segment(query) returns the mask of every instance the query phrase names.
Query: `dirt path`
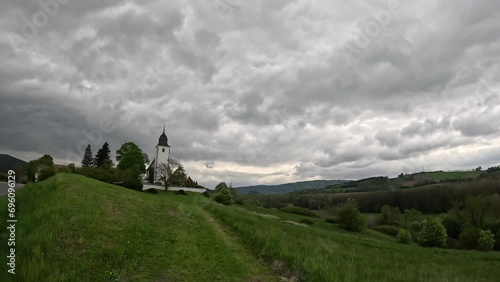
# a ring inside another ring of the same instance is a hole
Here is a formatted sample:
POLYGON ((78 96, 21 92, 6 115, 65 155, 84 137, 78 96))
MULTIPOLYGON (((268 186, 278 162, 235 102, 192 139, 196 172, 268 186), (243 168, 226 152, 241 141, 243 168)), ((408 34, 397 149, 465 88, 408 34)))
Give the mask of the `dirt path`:
POLYGON ((264 261, 257 258, 243 245, 240 243, 238 238, 229 230, 225 227, 220 225, 214 217, 206 211, 204 209, 202 212, 208 224, 212 226, 215 232, 223 239, 226 244, 233 252, 236 258, 241 261, 251 269, 254 270, 249 281, 255 282, 259 281, 284 281, 283 279, 275 275, 271 269, 264 263, 264 261))

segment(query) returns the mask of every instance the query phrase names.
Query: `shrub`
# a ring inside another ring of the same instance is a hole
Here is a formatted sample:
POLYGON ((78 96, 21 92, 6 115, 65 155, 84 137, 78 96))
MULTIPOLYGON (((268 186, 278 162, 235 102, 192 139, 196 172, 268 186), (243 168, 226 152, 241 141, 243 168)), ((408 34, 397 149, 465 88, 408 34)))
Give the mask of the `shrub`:
POLYGON ((353 199, 348 199, 345 203, 340 206, 336 211, 336 220, 340 225, 345 230, 357 232, 361 231, 365 224, 365 218, 361 214, 359 210, 357 202, 353 199))
POLYGON ((420 245, 425 246, 432 247, 436 246, 437 247, 442 247, 446 245, 447 237, 446 229, 441 222, 437 219, 434 218, 430 218, 423 222, 422 229, 420 234, 419 241, 420 245))
POLYGON ((146 190, 146 191, 153 194, 158 194, 158 193, 157 189, 151 188, 149 189, 146 190))
POLYGON ((457 219, 448 215, 447 215, 444 217, 442 222, 446 229, 447 233, 448 236, 454 238, 458 238, 459 235, 461 230, 462 225, 460 221, 457 219))
POLYGON ((398 227, 386 225, 380 225, 378 226, 374 226, 371 228, 381 233, 383 233, 390 236, 396 236, 399 234, 400 230, 400 228, 398 227))
POLYGON ((52 167, 48 166, 44 166, 40 171, 40 175, 38 179, 38 181, 42 181, 47 179, 55 175, 56 174, 54 169, 52 167))
POLYGON ((324 220, 328 223, 336 223, 335 218, 333 217, 329 217, 324 220))
MULTIPOLYGON (((81 175, 101 181, 109 183, 118 182, 120 177, 118 177, 111 172, 107 170, 100 168, 86 167, 82 167, 84 168, 80 168, 76 169, 76 173, 81 175)), ((129 170, 130 171, 120 172, 122 181, 124 181, 125 175, 125 174, 129 174, 132 172, 129 170)), ((138 175, 137 173, 137 177, 138 179, 138 175)))
POLYGON ((397 242, 403 244, 409 244, 411 240, 411 235, 409 231, 404 229, 401 229, 398 234, 397 237, 397 242))
POLYGON ((479 234, 481 230, 478 228, 471 225, 465 225, 465 226, 462 232, 460 233, 459 238, 459 243, 461 248, 470 249, 477 249, 480 236, 479 234))
POLYGON ((175 194, 180 195, 187 195, 185 191, 181 189, 177 191, 176 190, 175 194))
POLYGON ((494 249, 495 239, 493 233, 489 230, 483 230, 479 232, 478 249, 481 251, 491 251, 494 249))
POLYGON ((218 194, 214 197, 214 200, 219 203, 226 205, 230 205, 232 201, 233 197, 231 191, 227 188, 222 188, 218 194))
POLYGON ((380 209, 381 213, 377 218, 378 224, 383 225, 388 225, 399 226, 399 223, 400 211, 398 207, 393 207, 386 205, 385 205, 380 209))
POLYGON ((314 221, 312 219, 308 218, 304 218, 300 220, 300 223, 308 225, 314 225, 314 221))
POLYGON ((416 232, 420 232, 422 229, 422 223, 419 221, 415 221, 411 222, 411 223, 409 227, 410 231, 416 232))
POLYGON ((207 190, 203 192, 202 195, 206 197, 206 198, 210 198, 210 194, 207 190))
POLYGON ((236 200, 235 203, 242 206, 244 205, 244 200, 240 198, 236 200))
POLYGON ((294 206, 284 206, 286 207, 282 207, 280 210, 284 212, 295 214, 312 217, 317 217, 317 215, 312 211, 308 209, 300 207, 294 206))

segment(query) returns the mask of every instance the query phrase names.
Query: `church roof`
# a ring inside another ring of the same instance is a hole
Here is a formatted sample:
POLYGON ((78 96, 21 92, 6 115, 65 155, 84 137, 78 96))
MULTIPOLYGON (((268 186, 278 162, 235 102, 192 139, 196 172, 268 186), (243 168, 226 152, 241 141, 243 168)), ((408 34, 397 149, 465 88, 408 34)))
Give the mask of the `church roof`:
POLYGON ((168 138, 165 133, 165 128, 164 128, 162 133, 159 138, 158 146, 163 146, 170 147, 168 143, 168 138))

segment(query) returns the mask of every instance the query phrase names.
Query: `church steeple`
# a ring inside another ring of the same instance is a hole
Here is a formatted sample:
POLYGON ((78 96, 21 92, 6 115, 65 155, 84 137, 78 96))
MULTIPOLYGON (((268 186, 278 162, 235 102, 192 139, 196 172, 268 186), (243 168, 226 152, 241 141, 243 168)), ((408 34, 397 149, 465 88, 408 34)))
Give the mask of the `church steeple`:
POLYGON ((163 133, 160 135, 159 139, 158 146, 163 146, 170 147, 168 143, 168 138, 165 133, 165 124, 163 128, 163 133))

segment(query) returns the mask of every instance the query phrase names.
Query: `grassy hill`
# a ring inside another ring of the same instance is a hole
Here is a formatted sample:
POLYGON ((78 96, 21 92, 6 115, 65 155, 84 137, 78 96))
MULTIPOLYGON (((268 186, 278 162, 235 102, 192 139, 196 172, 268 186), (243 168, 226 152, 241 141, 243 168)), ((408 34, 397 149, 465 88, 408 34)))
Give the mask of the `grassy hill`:
POLYGON ((344 183, 347 181, 345 180, 314 180, 312 181, 303 181, 299 182, 282 184, 278 185, 261 185, 238 187, 236 189, 239 194, 248 194, 252 192, 252 191, 257 192, 260 194, 283 194, 292 192, 297 191, 309 189, 321 189, 327 186, 344 183))
MULTIPOLYGON (((496 281, 500 274, 500 252, 484 253, 472 251, 426 248, 397 244, 392 237, 367 229, 360 233, 350 233, 319 218, 314 219, 314 226, 299 223, 304 217, 274 209, 265 209, 248 205, 221 206, 198 194, 185 196, 162 192, 154 194, 129 190, 76 175, 59 174, 41 183, 27 185, 17 192, 17 273, 14 277, 7 274, 5 260, 7 248, 0 248, 0 281, 269 281, 496 281)), ((5 221, 0 226, 0 244, 6 244, 7 235, 5 221)), ((0 206, 6 207, 8 199, 0 197, 0 206)), ((7 218, 6 209, 1 208, 0 217, 7 218)))
MULTIPOLYGON (((274 274, 228 233, 226 228, 218 224, 211 215, 200 208, 205 198, 200 194, 185 196, 166 193, 153 194, 129 190, 76 175, 59 174, 48 180, 34 185, 30 184, 17 191, 16 199, 17 209, 17 269, 14 277, 7 273, 5 261, 6 255, 6 222, 2 220, 0 232, 1 245, 0 252, 0 281, 48 281, 215 281, 274 281, 274 274)), ((7 199, 3 196, 0 200, 0 217, 6 220, 7 199)))

